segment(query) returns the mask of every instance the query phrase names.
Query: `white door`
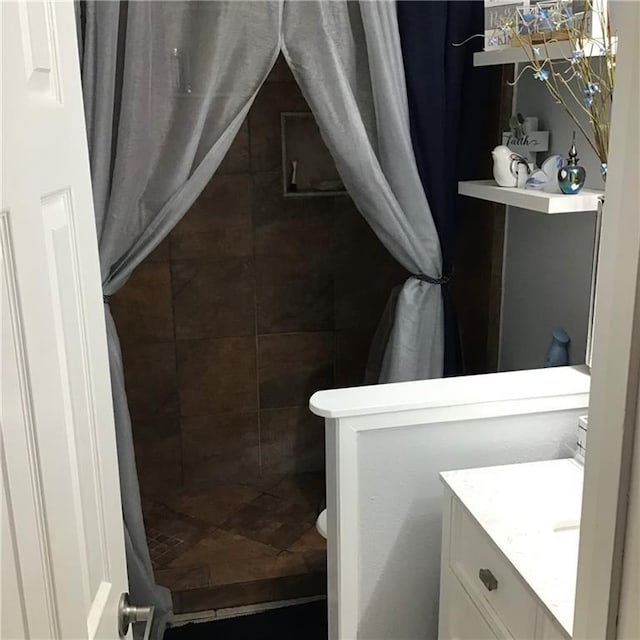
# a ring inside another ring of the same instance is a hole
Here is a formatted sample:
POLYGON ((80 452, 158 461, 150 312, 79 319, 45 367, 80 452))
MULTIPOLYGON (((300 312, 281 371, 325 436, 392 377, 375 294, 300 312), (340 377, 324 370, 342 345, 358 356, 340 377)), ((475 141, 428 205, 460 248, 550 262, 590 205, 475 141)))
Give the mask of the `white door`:
POLYGON ((118 638, 117 604, 127 585, 116 452, 97 247, 81 92, 75 21, 72 2, 22 0, 2 3, 2 196, 0 212, 1 430, 2 510, 0 639, 80 640, 90 638, 118 638))

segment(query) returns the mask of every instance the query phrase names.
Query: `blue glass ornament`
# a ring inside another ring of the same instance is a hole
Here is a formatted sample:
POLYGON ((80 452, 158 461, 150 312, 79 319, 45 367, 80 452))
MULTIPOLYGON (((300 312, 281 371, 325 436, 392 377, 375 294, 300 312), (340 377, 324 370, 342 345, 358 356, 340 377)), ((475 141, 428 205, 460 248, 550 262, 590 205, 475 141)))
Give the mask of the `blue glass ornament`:
POLYGON ((535 78, 541 81, 545 81, 548 80, 549 76, 549 72, 545 69, 540 68, 535 74, 534 72, 534 78, 535 78))
POLYGON ((608 164, 603 162, 600 166, 600 170, 603 180, 606 181, 608 165, 606 165, 608 164))
POLYGON ((565 165, 558 170, 558 185, 561 191, 565 194, 578 194, 584 185, 586 178, 586 172, 584 168, 578 164, 579 159, 577 156, 577 152, 575 144, 575 132, 574 130, 572 144, 568 154, 569 156, 565 165))
POLYGON ((555 328, 552 332, 552 341, 546 355, 545 363, 545 367, 565 366, 569 364, 569 351, 570 337, 563 328, 555 328))

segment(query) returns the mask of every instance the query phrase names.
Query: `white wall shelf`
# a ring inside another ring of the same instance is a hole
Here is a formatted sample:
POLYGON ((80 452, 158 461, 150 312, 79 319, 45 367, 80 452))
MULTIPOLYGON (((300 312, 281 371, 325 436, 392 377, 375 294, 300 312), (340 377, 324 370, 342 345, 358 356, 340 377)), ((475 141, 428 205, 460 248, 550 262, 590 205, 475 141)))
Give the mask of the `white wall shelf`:
POLYGON ((603 195, 603 191, 583 189, 580 193, 571 195, 561 194, 552 194, 539 191, 505 187, 500 187, 492 180, 458 182, 458 194, 470 197, 517 207, 547 214, 574 213, 596 211, 598 204, 598 198, 603 195))
MULTIPOLYGON (((529 62, 529 57, 522 47, 518 46, 499 48, 474 53, 474 66, 486 66, 529 62)), ((554 60, 569 59, 573 53, 570 41, 560 41, 547 44, 545 50, 545 45, 534 45, 539 47, 542 54, 541 59, 547 58, 546 53, 548 51, 548 59, 554 60)), ((590 57, 602 56, 602 52, 600 46, 595 43, 590 43, 585 46, 585 56, 590 57)), ((616 41, 614 38, 612 42, 615 50, 616 41)))

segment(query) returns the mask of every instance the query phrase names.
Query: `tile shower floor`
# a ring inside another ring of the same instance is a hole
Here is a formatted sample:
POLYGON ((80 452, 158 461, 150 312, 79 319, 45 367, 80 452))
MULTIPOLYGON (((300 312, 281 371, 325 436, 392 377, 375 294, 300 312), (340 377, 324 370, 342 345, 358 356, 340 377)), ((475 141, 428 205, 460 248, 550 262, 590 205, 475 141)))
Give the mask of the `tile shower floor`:
POLYGON ((151 556, 157 581, 172 591, 175 613, 184 613, 326 594, 326 544, 315 528, 315 522, 324 494, 324 476, 320 473, 305 473, 285 477, 268 482, 240 484, 219 484, 196 489, 180 489, 143 495, 143 510, 151 556))

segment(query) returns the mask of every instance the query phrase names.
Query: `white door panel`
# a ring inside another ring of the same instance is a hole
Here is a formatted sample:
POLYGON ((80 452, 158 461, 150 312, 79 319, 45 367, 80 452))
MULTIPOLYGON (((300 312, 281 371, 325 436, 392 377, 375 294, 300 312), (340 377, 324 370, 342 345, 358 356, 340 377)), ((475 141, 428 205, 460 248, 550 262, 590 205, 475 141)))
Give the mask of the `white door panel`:
POLYGON ((2 154, 2 205, 0 215, 2 362, 0 421, 2 425, 2 596, 0 614, 0 638, 117 639, 117 608, 121 593, 127 589, 115 439, 99 268, 72 2, 24 2, 2 2, 2 154))

